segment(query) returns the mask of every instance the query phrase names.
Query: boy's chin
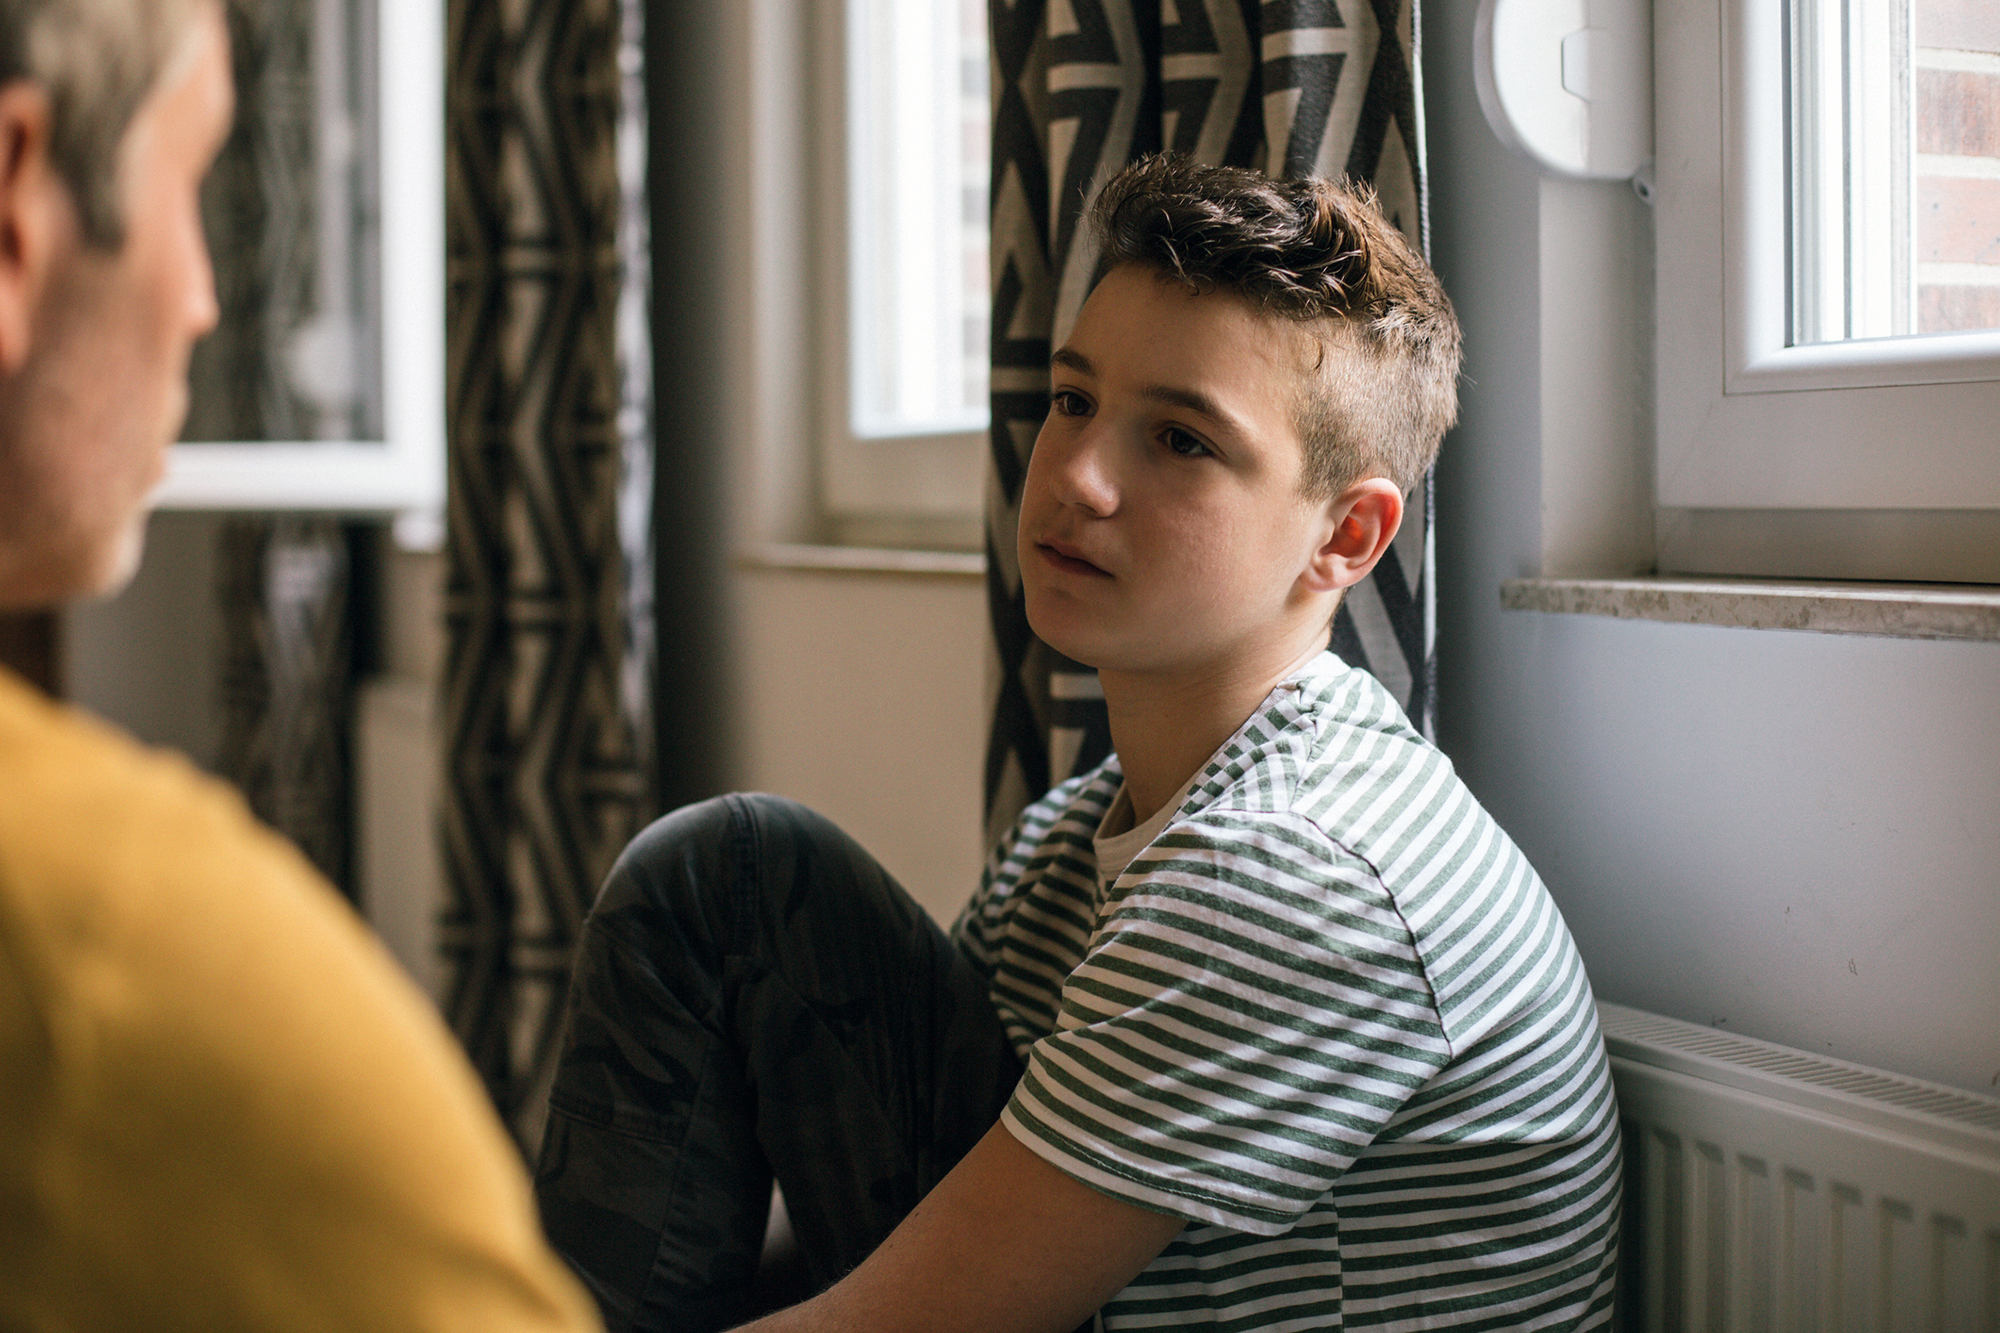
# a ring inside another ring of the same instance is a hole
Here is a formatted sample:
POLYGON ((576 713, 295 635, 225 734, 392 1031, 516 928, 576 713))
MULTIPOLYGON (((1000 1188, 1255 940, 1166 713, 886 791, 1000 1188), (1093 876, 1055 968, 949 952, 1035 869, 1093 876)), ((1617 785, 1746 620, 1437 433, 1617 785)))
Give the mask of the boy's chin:
POLYGON ((1036 628, 1036 635, 1043 643, 1070 662, 1095 670, 1101 667, 1100 654, 1094 650, 1091 644, 1058 634, 1052 635, 1036 628))
POLYGON ((1067 621, 1066 617, 1037 610, 1032 592, 1026 599, 1026 618, 1031 629, 1040 641, 1072 662, 1094 669, 1100 669, 1105 646, 1100 637, 1091 635, 1085 629, 1067 621))

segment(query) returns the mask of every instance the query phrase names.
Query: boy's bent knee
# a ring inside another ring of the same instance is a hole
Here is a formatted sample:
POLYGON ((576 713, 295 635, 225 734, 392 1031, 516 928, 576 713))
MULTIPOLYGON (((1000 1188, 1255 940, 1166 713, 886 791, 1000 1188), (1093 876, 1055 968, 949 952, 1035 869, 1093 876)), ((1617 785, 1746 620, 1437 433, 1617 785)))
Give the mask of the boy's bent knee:
POLYGON ((843 837, 831 822, 790 798, 759 792, 737 792, 693 803, 659 817, 635 836, 620 859, 620 865, 632 859, 655 864, 749 836, 753 827, 760 842, 772 836, 802 836, 809 840, 825 836, 843 837))
POLYGON ((687 805, 658 818, 635 837, 616 861, 593 909, 596 924, 618 930, 620 920, 636 915, 681 917, 693 910, 727 935, 729 918, 735 917, 774 887, 794 884, 801 867, 867 860, 866 854, 828 819, 795 801, 765 793, 734 793, 687 805))
POLYGON ((605 893, 622 880, 637 880, 654 886, 676 881, 709 881, 741 871, 746 850, 751 856, 794 853, 800 845, 845 838, 834 824, 794 800, 765 793, 732 793, 687 805, 658 818, 633 838, 612 869, 605 893))
POLYGON ((738 821, 730 806, 731 797, 719 797, 685 806, 658 818, 632 839, 613 865, 592 907, 584 938, 584 949, 615 939, 646 952, 670 942, 677 948, 687 948, 692 939, 723 926, 724 900, 730 888, 732 865, 731 846, 738 821))

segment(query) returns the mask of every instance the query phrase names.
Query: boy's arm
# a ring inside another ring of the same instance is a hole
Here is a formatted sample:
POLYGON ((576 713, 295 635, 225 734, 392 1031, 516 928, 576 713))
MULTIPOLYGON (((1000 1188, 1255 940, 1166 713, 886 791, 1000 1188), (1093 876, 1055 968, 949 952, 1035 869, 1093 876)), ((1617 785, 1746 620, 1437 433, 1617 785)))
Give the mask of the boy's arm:
POLYGON ((996 1125, 856 1271, 813 1299, 746 1327, 748 1333, 1070 1333, 1151 1262, 1184 1225, 1183 1219, 1138 1208, 1076 1181, 1022 1146, 1004 1126, 996 1125))

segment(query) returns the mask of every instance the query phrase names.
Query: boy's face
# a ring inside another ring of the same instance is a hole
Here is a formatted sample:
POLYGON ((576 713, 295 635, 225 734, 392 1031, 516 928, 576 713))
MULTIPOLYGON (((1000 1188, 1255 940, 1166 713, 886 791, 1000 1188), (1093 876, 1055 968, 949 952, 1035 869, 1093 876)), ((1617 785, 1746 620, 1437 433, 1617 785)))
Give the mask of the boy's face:
POLYGON ((1324 630, 1331 603, 1300 580, 1314 553, 1332 533, 1331 504, 1302 495, 1303 445, 1294 414, 1319 346, 1303 326, 1264 314, 1233 292, 1194 293, 1142 266, 1124 265, 1108 274, 1085 303, 1070 339, 1052 356, 1052 405, 1033 452, 1021 500, 1018 549, 1029 622, 1044 640, 1073 659, 1109 671, 1198 678, 1292 664, 1324 630))

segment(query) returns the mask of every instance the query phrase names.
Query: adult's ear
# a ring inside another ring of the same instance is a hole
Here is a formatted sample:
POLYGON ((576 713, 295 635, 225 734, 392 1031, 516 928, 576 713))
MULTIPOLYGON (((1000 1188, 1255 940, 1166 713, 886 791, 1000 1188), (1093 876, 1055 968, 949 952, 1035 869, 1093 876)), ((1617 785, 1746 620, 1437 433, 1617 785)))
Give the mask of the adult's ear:
POLYGON ((17 81, 0 86, 0 376, 12 376, 28 357, 34 319, 57 245, 69 194, 50 160, 51 106, 47 93, 33 82, 17 81))
POLYGON ((1325 535, 1303 576, 1307 586, 1316 593, 1344 589, 1362 580, 1386 553, 1399 530, 1405 510, 1402 490, 1387 477, 1373 476, 1360 480, 1328 502, 1325 512, 1328 521, 1325 535))

